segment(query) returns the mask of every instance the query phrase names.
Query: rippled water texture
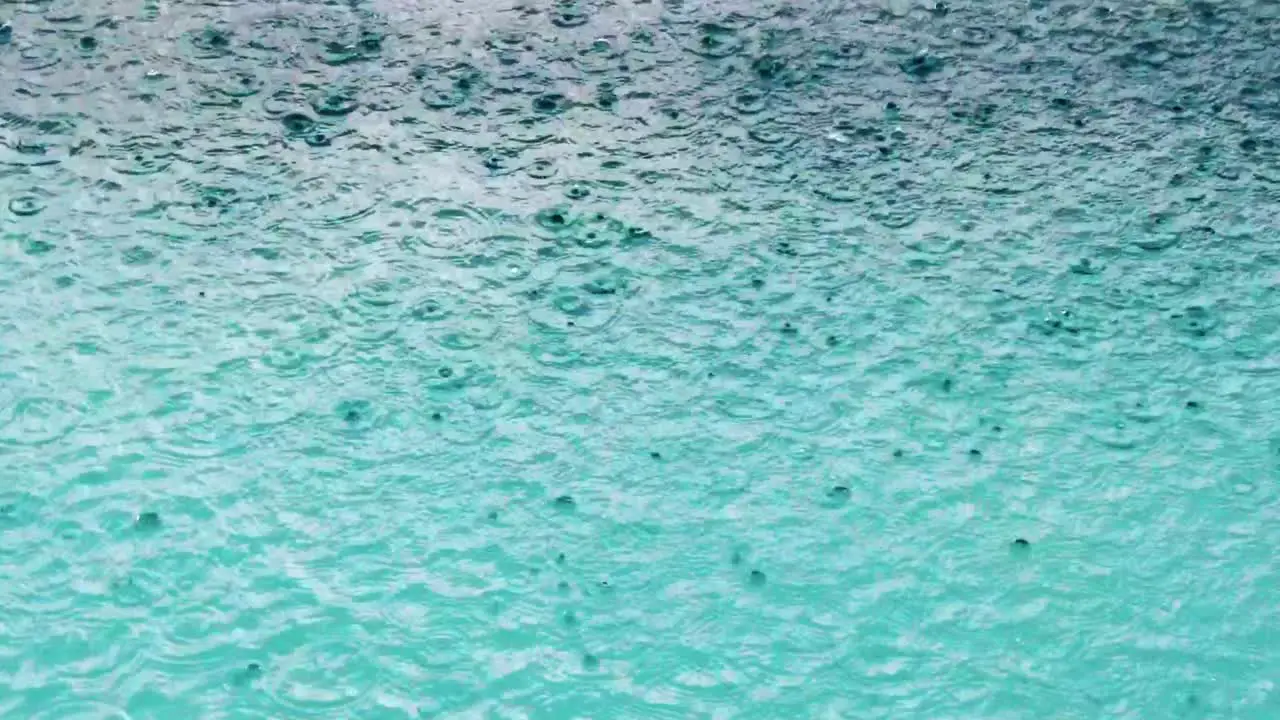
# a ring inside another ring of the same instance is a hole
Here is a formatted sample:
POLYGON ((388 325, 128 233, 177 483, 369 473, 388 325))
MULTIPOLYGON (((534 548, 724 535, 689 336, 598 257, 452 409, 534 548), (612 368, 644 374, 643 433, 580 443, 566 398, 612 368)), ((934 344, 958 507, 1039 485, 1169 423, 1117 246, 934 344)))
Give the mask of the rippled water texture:
POLYGON ((1280 426, 1280 132, 1280 5, 1271 0, 755 2, 309 2, 7 1, 0 10, 0 717, 26 720, 336 718, 660 718, 1184 719, 1280 717, 1280 426))

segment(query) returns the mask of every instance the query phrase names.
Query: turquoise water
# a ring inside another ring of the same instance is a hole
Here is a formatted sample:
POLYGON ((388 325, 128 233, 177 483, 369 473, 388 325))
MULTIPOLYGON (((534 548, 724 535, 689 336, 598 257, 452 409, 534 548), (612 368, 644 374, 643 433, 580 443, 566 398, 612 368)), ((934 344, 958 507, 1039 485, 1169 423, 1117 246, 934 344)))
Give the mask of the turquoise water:
POLYGON ((287 3, 53 2, 0 3, 0 718, 43 720, 214 718, 809 718, 1033 719, 1280 718, 1280 421, 1280 48, 1280 6, 1273 2, 627 2, 287 3))

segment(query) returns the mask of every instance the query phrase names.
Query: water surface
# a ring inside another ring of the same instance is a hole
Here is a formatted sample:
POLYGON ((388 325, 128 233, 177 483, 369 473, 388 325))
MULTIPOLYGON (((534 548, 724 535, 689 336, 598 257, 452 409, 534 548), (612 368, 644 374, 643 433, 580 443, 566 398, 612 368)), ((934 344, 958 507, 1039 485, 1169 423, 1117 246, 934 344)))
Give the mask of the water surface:
POLYGON ((0 695, 0 716, 36 720, 212 718, 1052 718, 1274 718, 1280 716, 1276 546, 1280 546, 1280 251, 1276 246, 1280 185, 1280 6, 1273 2, 580 2, 54 2, 0 4, 0 695))

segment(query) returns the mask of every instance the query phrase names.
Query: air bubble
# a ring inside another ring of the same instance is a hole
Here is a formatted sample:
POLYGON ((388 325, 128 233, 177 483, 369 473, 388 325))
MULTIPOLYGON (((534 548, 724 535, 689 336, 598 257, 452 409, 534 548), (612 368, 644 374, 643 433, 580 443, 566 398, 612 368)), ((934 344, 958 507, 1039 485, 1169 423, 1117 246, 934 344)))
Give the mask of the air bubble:
POLYGON ((899 64, 900 68, 909 75, 918 79, 923 79, 942 70, 944 66, 943 60, 935 55, 927 51, 921 51, 899 64))

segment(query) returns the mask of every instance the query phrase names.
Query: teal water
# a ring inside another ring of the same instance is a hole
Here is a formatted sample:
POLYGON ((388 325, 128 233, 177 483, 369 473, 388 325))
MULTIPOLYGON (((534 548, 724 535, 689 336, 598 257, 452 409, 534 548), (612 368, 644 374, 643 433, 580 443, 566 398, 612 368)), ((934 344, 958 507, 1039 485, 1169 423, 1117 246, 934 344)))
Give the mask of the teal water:
POLYGON ((656 718, 1187 719, 1280 717, 1280 290, 1280 5, 1267 1, 634 2, 52 2, 0 3, 0 718, 43 720, 214 718, 656 718))

